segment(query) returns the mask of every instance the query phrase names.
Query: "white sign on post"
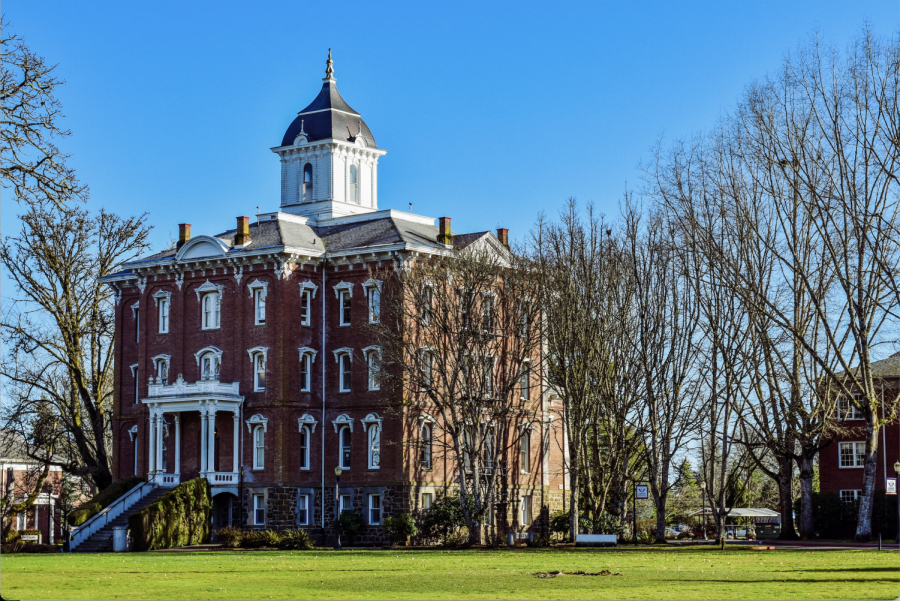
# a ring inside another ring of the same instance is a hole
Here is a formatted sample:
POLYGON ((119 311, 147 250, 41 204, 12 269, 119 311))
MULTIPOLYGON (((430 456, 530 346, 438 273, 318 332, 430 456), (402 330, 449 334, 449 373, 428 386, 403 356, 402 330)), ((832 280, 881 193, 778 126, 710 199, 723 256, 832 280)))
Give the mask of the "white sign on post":
POLYGON ((649 499, 649 485, 636 485, 636 498, 640 500, 641 499, 649 499))
POLYGON ((886 489, 885 494, 890 495, 897 495, 897 478, 886 478, 886 489))

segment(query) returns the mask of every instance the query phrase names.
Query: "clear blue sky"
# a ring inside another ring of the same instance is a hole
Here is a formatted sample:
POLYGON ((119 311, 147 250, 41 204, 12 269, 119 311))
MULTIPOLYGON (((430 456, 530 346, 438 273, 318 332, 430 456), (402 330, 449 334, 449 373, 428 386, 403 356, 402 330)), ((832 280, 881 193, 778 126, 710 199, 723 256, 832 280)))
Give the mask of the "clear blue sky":
MULTIPOLYGON (((36 52, 59 64, 58 75, 69 82, 59 92, 72 136, 62 144, 83 181, 91 185, 91 205, 125 214, 149 211, 155 247, 164 246, 181 221, 193 223, 195 233, 215 233, 234 226, 234 216, 277 210, 279 202, 279 161, 269 148, 278 145, 291 119, 314 98, 320 88, 328 47, 333 49, 337 82, 344 99, 363 116, 386 155, 379 163, 379 206, 434 216, 450 215, 457 232, 509 227, 513 238, 522 237, 542 210, 554 216, 567 196, 595 202, 607 213, 616 213, 623 190, 640 182, 639 164, 659 136, 680 137, 709 127, 721 112, 733 106, 746 84, 775 70, 784 54, 817 30, 841 47, 869 20, 879 34, 897 35, 897 0, 838 2, 424 2, 103 2, 6 0, 1 9, 36 52)), ((11 234, 19 208, 6 193, 2 207, 2 232, 11 234)))

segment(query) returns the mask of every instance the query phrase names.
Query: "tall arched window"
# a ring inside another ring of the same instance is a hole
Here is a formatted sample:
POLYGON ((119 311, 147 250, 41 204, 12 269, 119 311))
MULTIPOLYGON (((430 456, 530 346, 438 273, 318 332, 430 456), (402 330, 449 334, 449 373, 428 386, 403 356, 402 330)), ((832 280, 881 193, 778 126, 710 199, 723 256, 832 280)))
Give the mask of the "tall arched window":
POLYGON ((310 467, 310 441, 311 439, 309 427, 304 425, 300 429, 300 442, 299 446, 300 454, 300 470, 308 470, 310 467))
POLYGON ((345 425, 339 429, 340 454, 339 458, 341 469, 350 469, 351 445, 351 432, 349 426, 345 425))
POLYGON ((220 296, 218 292, 212 292, 203 295, 202 308, 203 312, 202 319, 202 329, 216 329, 220 327, 220 296))
POLYGON ((308 162, 303 169, 302 183, 300 192, 301 196, 300 202, 312 202, 313 186, 313 178, 312 165, 308 162))
POLYGON ((427 422, 423 424, 421 434, 421 465, 422 469, 431 469, 432 463, 432 425, 427 422))
POLYGON ((359 204, 358 185, 358 170, 356 164, 350 164, 350 171, 349 194, 349 202, 359 204))
POLYGON ((264 469, 264 429, 262 425, 256 425, 253 430, 254 450, 254 464, 253 462, 254 469, 264 469))
POLYGON ((219 380, 220 364, 219 356, 215 353, 210 351, 203 354, 200 358, 200 378, 206 380, 219 380))

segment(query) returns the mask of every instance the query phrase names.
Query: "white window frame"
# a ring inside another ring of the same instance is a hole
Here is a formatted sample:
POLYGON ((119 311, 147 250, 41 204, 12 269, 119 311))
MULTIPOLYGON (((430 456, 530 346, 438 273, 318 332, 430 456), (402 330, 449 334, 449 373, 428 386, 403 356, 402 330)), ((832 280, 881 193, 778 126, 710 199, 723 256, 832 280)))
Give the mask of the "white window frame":
POLYGON ((135 322, 135 344, 140 343, 140 313, 139 302, 135 302, 131 307, 133 315, 135 322))
POLYGON ((309 347, 301 347, 298 349, 299 353, 300 368, 299 372, 300 378, 300 392, 312 392, 312 366, 315 360, 317 354, 316 350, 309 347), (303 376, 302 378, 304 365, 306 368, 306 373, 305 382, 303 376))
POLYGON ((865 441, 844 441, 838 443, 838 464, 840 469, 857 469, 865 467, 865 441), (852 445, 854 464, 852 465, 843 465, 843 455, 842 450, 848 445, 852 445))
POLYGON ((253 510, 254 525, 265 525, 266 518, 265 495, 264 493, 253 493, 253 510), (262 515, 262 519, 260 519, 260 512, 262 515))
POLYGON ((265 461, 265 434, 267 431, 267 419, 260 414, 255 414, 245 422, 251 437, 251 442, 253 449, 253 470, 260 470, 264 469, 265 461), (262 462, 258 461, 257 452, 257 436, 256 431, 260 427, 263 434, 263 446, 262 444, 263 453, 262 462), (263 467, 256 467, 258 463, 263 467))
POLYGON ((843 489, 839 491, 839 497, 842 502, 851 502, 858 501, 861 495, 861 489, 843 489), (844 493, 853 493, 849 495, 845 495, 844 493), (845 498, 847 497, 853 497, 851 498, 845 498))
POLYGON ((369 324, 375 324, 380 322, 381 297, 382 287, 382 280, 370 279, 363 283, 363 287, 366 294, 366 299, 368 318, 369 324))
POLYGON ((421 314, 420 318, 423 325, 429 325, 433 315, 433 306, 434 286, 426 283, 423 287, 422 296, 423 303, 421 309, 421 314))
POLYGON ((421 350, 422 374, 422 380, 425 390, 430 389, 433 385, 434 380, 433 377, 433 371, 434 355, 433 350, 429 348, 426 348, 421 350))
POLYGON ((524 526, 530 525, 533 521, 532 508, 532 495, 522 495, 520 498, 520 524, 524 526))
POLYGON ((348 424, 338 427, 338 450, 339 454, 338 461, 339 466, 344 470, 349 470, 352 464, 352 427, 348 424), (347 443, 345 446, 345 431, 347 434, 347 443))
POLYGON ((309 525, 309 500, 310 494, 300 494, 298 497, 298 504, 297 508, 298 518, 298 525, 309 525), (301 520, 301 515, 303 516, 301 520))
POLYGON ((134 475, 137 476, 139 464, 138 463, 139 440, 138 433, 138 427, 136 424, 127 431, 132 443, 133 451, 134 475))
POLYGON ((427 492, 423 492, 425 493, 421 493, 421 497, 420 506, 421 510, 426 511, 430 508, 433 503, 433 493, 427 492))
POLYGON ((154 368, 154 373, 158 383, 167 383, 168 375, 170 368, 170 362, 171 356, 166 354, 160 354, 151 358, 154 368))
POLYGON ((520 473, 525 474, 529 474, 531 471, 531 445, 532 429, 529 427, 524 427, 520 429, 519 444, 519 451, 520 473), (523 462, 523 457, 525 458, 523 462))
POLYGON ((532 363, 529 359, 522 362, 522 372, 520 379, 520 396, 521 400, 531 400, 531 381, 532 363))
POLYGON ((354 204, 360 204, 359 185, 359 168, 357 164, 351 162, 348 166, 348 202, 354 204))
MULTIPOLYGON (((838 397, 837 412, 837 420, 860 420, 865 419, 861 411, 857 408, 856 404, 852 403, 844 396, 838 397), (842 408, 842 405, 846 410, 845 412, 842 408)), ((854 400, 858 400, 862 395, 854 394, 854 400)))
POLYGON ((314 180, 314 169, 311 162, 307 161, 302 165, 300 172, 300 202, 305 203, 312 202, 313 198, 314 180), (307 171, 307 167, 309 167, 308 171, 310 178, 308 183, 306 179, 307 171))
POLYGON ((169 333, 169 325, 172 292, 161 290, 153 294, 154 301, 158 310, 158 334, 165 334, 169 333))
POLYGON ((134 380, 134 394, 135 398, 134 403, 137 404, 140 402, 139 395, 139 364, 134 364, 130 366, 130 367, 134 380))
POLYGON ((366 441, 367 445, 367 467, 371 470, 376 470, 380 469, 381 455, 381 438, 383 430, 383 418, 376 413, 370 413, 361 421, 364 431, 367 435, 366 441))
POLYGON ((352 512, 353 506, 353 498, 351 494, 341 493, 339 496, 339 515, 345 511, 351 510, 352 512))
POLYGON ((434 420, 424 420, 420 427, 420 453, 419 455, 420 469, 425 470, 431 470, 433 465, 433 448, 434 424, 434 420), (425 435, 426 431, 428 434, 427 438, 425 435))
POLYGON ((253 427, 252 432, 253 454, 253 470, 265 470, 265 429, 262 424, 258 424, 253 427))
POLYGON ((352 307, 353 283, 342 281, 333 287, 338 302, 339 326, 344 327, 352 325, 352 307), (348 306, 349 319, 345 320, 344 305, 344 298, 346 297, 348 306))
POLYGON ((311 326, 312 301, 316 295, 317 289, 316 285, 309 281, 304 281, 299 284, 300 292, 300 326, 311 326), (303 310, 305 304, 306 310, 305 316, 303 310))
POLYGON ((352 392, 352 375, 353 349, 344 347, 333 351, 338 368, 339 383, 338 390, 339 393, 347 393, 352 392), (348 362, 346 366, 348 370, 344 369, 345 365, 343 362, 345 357, 348 362))
POLYGON ((382 495, 379 493, 368 493, 368 502, 369 512, 368 519, 369 525, 381 525, 383 518, 383 514, 382 495), (377 519, 374 519, 374 512, 377 511, 377 519))
POLYGON ((264 392, 266 388, 267 360, 267 347, 255 347, 247 351, 251 360, 253 384, 253 392, 264 392), (262 370, 259 370, 259 364, 261 358, 262 370), (260 373, 262 373, 262 377, 260 379, 260 373))
POLYGON ((220 329, 221 319, 221 312, 220 308, 221 300, 221 295, 219 291, 206 293, 202 296, 201 305, 201 330, 211 330, 220 329))
POLYGON ((366 358, 367 374, 367 381, 368 391, 380 391, 380 374, 381 346, 370 346, 363 349, 362 350, 366 358))
POLYGON ((311 429, 305 424, 301 424, 299 429, 300 439, 298 445, 300 453, 300 471, 308 471, 311 469, 310 452, 312 433, 311 429), (302 441, 305 436, 306 443, 304 447, 302 441))
POLYGON ((257 279, 248 285, 250 297, 253 301, 254 309, 254 325, 265 325, 266 321, 266 303, 268 283, 257 279))

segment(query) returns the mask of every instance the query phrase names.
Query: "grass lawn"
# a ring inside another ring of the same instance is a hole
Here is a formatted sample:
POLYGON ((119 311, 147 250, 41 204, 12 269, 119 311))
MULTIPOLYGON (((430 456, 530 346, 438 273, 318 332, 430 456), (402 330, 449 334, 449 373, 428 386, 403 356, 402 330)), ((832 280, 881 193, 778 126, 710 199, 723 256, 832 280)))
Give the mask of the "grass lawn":
POLYGON ((289 552, 285 551, 227 551, 192 553, 64 554, 19 554, 0 557, 0 593, 4 599, 454 599, 894 599, 900 594, 900 553, 868 550, 807 551, 693 548, 641 549, 554 549, 386 551, 382 550, 289 552), (596 572, 607 570, 620 575, 562 575, 552 578, 538 578, 534 573, 554 570, 596 572))

